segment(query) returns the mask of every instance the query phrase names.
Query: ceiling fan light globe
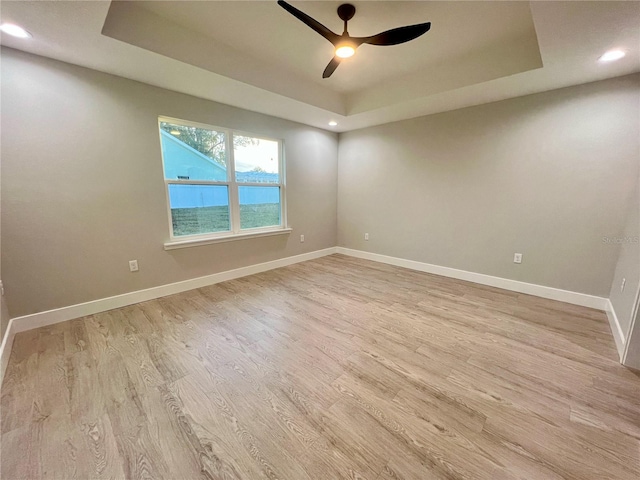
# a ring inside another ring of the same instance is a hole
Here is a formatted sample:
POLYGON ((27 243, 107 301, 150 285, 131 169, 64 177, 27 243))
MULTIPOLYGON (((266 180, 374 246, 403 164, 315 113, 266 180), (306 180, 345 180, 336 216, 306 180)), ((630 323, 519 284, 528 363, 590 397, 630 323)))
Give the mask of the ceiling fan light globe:
POLYGON ((352 57, 355 53, 355 49, 353 46, 349 45, 339 45, 336 49, 335 51, 335 55, 341 58, 347 58, 352 57))

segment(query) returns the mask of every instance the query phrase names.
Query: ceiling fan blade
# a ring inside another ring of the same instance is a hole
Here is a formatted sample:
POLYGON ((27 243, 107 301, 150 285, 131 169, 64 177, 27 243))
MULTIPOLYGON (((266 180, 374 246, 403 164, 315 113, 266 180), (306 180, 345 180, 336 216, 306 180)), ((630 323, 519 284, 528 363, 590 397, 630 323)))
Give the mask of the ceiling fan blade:
POLYGON ((323 78, 327 78, 331 76, 336 69, 340 63, 341 59, 340 57, 334 56, 334 57, 329 63, 325 69, 322 76, 323 78))
POLYGON ((431 22, 401 27, 393 29, 368 37, 364 37, 352 38, 356 43, 360 44, 364 43, 373 45, 386 46, 395 45, 407 42, 420 36, 430 30, 431 22))
POLYGON ((294 16, 335 45, 341 37, 336 34, 320 23, 308 15, 282 0, 278 0, 277 4, 294 16))

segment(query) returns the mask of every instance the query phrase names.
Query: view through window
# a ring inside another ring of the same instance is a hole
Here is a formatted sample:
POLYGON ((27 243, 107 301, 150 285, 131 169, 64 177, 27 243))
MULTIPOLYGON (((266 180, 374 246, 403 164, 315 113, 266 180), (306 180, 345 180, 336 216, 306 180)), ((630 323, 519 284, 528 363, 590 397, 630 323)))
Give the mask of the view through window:
POLYGON ((284 227, 284 175, 282 157, 282 141, 179 120, 159 118, 160 137, 172 237, 201 236, 220 236, 275 229, 284 227))

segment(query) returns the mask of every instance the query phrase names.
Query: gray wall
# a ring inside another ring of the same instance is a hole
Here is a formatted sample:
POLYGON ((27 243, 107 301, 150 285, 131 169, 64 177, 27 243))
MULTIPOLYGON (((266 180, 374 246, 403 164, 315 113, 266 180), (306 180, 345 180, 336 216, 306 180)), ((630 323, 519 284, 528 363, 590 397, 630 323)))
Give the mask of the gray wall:
POLYGON ((601 240, 622 233, 637 180, 640 154, 639 123, 639 74, 346 133, 337 138, 328 132, 4 48, 2 75, 2 273, 10 315, 18 316, 178 281, 338 245, 601 296, 609 296, 620 249, 601 240), (167 251, 161 246, 169 237, 157 127, 158 114, 285 138, 286 142, 289 219, 294 234, 167 251), (141 271, 132 275, 128 270, 127 260, 138 259, 141 271), (523 265, 512 264, 513 252, 524 253, 523 265), (303 232, 307 242, 298 243, 303 232), (367 231, 371 241, 362 240, 367 231))
POLYGON ((97 299, 335 246, 336 242, 337 134, 207 101, 71 65, 3 48, 1 80, 2 108, 2 273, 8 307, 13 317, 97 299), (290 235, 274 236, 168 251, 162 249, 169 236, 157 119, 161 115, 232 128, 284 139, 286 145, 288 218, 294 232, 290 235), (141 271, 131 274, 127 268, 129 259, 138 259, 141 271), (299 242, 299 234, 305 234, 305 244, 299 242))
POLYGON ((627 366, 640 370, 640 309, 637 308, 636 303, 640 294, 640 177, 639 184, 632 198, 625 226, 619 235, 619 255, 611 288, 610 300, 619 322, 626 342, 623 357, 623 363, 627 366), (621 292, 620 288, 623 277, 626 279, 625 289, 621 292))
POLYGON ((637 180, 640 161, 639 115, 640 75, 633 75, 340 134, 338 186, 338 242, 340 246, 605 297, 609 295, 619 250, 603 242, 603 236, 616 236, 622 231, 630 199, 637 180), (524 254, 522 265, 512 263, 515 251, 524 254), (368 242, 363 239, 364 232, 371 234, 368 242))
MULTIPOLYGON (((4 295, 0 295, 0 344, 1 344, 8 326, 10 318, 4 295)), ((1 205, 1 185, 2 173, 1 150, 0 152, 0 219, 2 211, 1 205)), ((1 246, 1 221, 0 224, 0 252, 2 251, 1 246)), ((1 271, 1 254, 0 256, 0 273, 1 271)), ((0 124, 0 132, 3 130, 0 124)), ((1 274, 0 276, 0 282, 1 280, 1 274)), ((0 117, 1 120, 1 114, 0 117)))
POLYGON ((619 253, 609 297, 626 341, 628 336, 632 318, 633 309, 640 283, 640 185, 636 189, 629 206, 627 219, 624 227, 615 238, 615 246, 619 248, 619 253), (621 291, 622 278, 626 279, 624 291, 621 291))

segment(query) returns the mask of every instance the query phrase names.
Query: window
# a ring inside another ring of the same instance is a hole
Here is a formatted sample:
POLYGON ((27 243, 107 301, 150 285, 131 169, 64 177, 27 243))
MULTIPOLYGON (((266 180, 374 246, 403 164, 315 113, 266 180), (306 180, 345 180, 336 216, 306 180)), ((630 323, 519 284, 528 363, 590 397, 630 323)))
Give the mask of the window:
POLYGON ((284 167, 282 141, 230 130, 161 117, 159 121, 160 139, 167 197, 171 240, 165 247, 180 244, 205 243, 209 240, 230 239, 254 235, 290 232, 286 227, 284 167))

